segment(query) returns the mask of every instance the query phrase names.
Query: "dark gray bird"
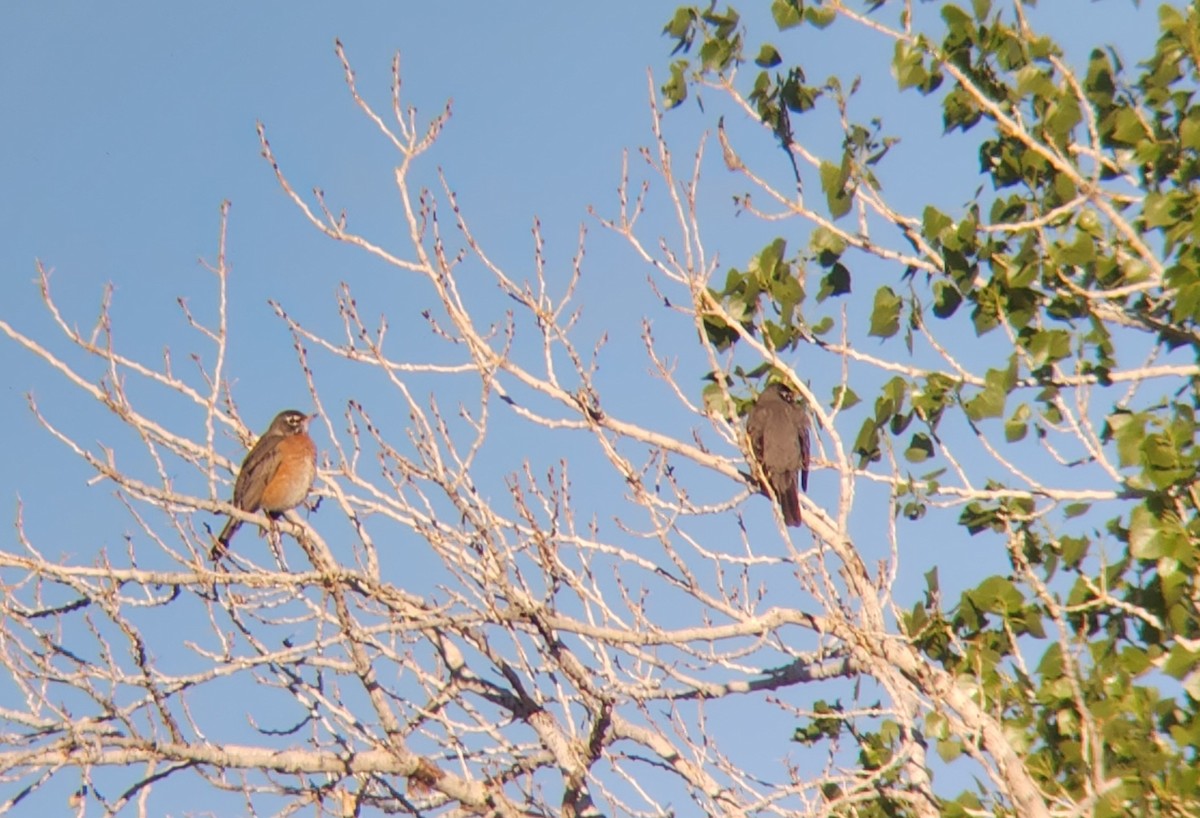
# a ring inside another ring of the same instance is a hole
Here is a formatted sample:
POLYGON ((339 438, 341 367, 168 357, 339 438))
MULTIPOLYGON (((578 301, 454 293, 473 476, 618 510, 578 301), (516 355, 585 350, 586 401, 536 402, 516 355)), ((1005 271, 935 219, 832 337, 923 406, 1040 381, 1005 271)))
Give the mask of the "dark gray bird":
POLYGON ((785 522, 789 526, 798 526, 802 523, 797 482, 806 492, 810 458, 810 422, 807 409, 785 385, 771 382, 762 392, 748 414, 747 431, 755 458, 763 470, 775 498, 778 502, 785 522))

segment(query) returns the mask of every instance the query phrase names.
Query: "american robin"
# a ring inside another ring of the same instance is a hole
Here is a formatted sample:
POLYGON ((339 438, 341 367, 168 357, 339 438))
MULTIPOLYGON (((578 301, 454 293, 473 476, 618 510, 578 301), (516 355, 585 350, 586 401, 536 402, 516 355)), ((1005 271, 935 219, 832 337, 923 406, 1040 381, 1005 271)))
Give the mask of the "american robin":
MULTIPOLYGON (((244 460, 235 483, 232 504, 246 512, 264 511, 273 519, 302 503, 311 489, 316 473, 316 446, 307 432, 307 426, 316 415, 307 415, 295 410, 284 410, 275 417, 266 433, 259 438, 244 460)), ((231 517, 218 536, 211 553, 212 559, 217 561, 227 548, 230 540, 241 525, 241 520, 231 517)))
POLYGON ((810 458, 810 422, 807 409, 785 385, 771 382, 762 392, 748 414, 747 431, 755 458, 761 467, 788 526, 801 526, 801 515, 797 484, 797 472, 800 485, 806 492, 810 458))

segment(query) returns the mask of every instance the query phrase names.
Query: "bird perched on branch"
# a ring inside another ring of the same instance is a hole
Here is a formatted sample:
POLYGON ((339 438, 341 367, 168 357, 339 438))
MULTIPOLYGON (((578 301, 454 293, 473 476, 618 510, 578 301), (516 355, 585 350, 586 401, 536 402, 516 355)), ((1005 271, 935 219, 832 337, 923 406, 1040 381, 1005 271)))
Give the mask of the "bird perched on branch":
MULTIPOLYGON (((266 432, 256 442, 243 462, 235 483, 232 504, 245 512, 265 511, 272 519, 302 503, 308 495, 316 475, 316 446, 307 431, 308 424, 316 415, 307 415, 295 410, 284 410, 277 415, 266 432)), ((211 553, 213 561, 219 559, 227 548, 230 540, 242 524, 241 520, 231 517, 218 536, 211 553)))
POLYGON ((747 430, 754 456, 766 477, 772 495, 779 504, 785 523, 789 526, 798 526, 802 523, 797 483, 806 491, 810 459, 810 422, 807 409, 791 390, 779 382, 767 385, 748 414, 747 430))

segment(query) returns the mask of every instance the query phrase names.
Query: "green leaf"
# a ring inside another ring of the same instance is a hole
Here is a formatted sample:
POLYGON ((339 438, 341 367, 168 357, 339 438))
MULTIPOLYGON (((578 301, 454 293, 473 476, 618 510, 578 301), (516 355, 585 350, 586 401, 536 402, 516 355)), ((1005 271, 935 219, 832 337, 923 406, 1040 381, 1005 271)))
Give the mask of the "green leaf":
POLYGON ((1116 111, 1111 122, 1110 138, 1114 142, 1129 146, 1133 146, 1148 136, 1145 126, 1136 111, 1127 107, 1116 111))
POLYGON ((719 37, 706 38, 699 51, 699 57, 705 70, 723 72, 738 59, 741 44, 739 37, 735 36, 731 38, 719 37))
POLYGON ((761 67, 766 68, 774 67, 783 61, 778 51, 771 44, 763 44, 760 49, 759 53, 754 62, 761 67))
POLYGON ((1144 468, 1143 474, 1147 477, 1157 489, 1165 489, 1179 482, 1194 478, 1195 464, 1181 449, 1181 444, 1173 435, 1165 433, 1153 433, 1142 438, 1141 457, 1144 468))
POLYGON ((1108 425, 1112 432, 1117 445, 1117 451, 1119 463, 1122 467, 1130 467, 1139 464, 1142 442, 1145 436, 1145 419, 1144 415, 1125 412, 1118 412, 1108 417, 1108 425))
POLYGON ((663 85, 661 90, 668 109, 676 107, 686 100, 688 92, 686 80, 684 74, 688 66, 687 60, 676 60, 669 66, 669 78, 663 85))
POLYGON ((965 90, 961 88, 954 88, 943 98, 943 129, 947 134, 956 129, 966 132, 975 126, 982 118, 982 113, 975 99, 965 90))
POLYGON ((882 338, 888 338, 893 336, 899 331, 901 299, 889 286, 883 286, 876 291, 871 317, 869 335, 882 338))
POLYGON ((1182 323, 1186 321, 1195 321, 1200 319, 1200 281, 1180 287, 1176 290, 1174 302, 1171 311, 1172 319, 1177 323, 1182 323))
POLYGON ((938 740, 936 747, 939 757, 945 762, 951 762, 963 754, 963 745, 961 739, 956 737, 950 739, 938 740))
POLYGON ((940 280, 934 282, 933 289, 935 299, 933 309, 934 315, 940 319, 946 319, 953 315, 962 302, 963 298, 957 287, 948 281, 940 280))
POLYGON ((986 334, 999 325, 999 317, 1001 313, 1001 302, 1000 297, 994 284, 990 284, 978 290, 975 296, 975 308, 972 312, 972 320, 977 334, 981 336, 986 334))
POLYGON ((1076 231, 1073 241, 1069 244, 1058 243, 1053 254, 1057 261, 1066 265, 1084 266, 1092 262, 1096 259, 1095 239, 1085 231, 1076 231))
POLYGON ((1106 53, 1100 49, 1093 49, 1090 55, 1086 78, 1084 84, 1086 95, 1091 102, 1101 111, 1107 110, 1112 104, 1116 89, 1113 66, 1106 53))
POLYGON ((834 8, 822 6, 810 6, 805 11, 805 19, 817 29, 824 29, 833 23, 837 17, 837 13, 834 8))
POLYGON ((924 62, 925 54, 920 48, 905 41, 897 41, 894 50, 892 65, 892 72, 897 82, 898 88, 902 90, 912 87, 925 91, 941 80, 935 81, 935 77, 927 70, 924 62))
POLYGON ((1176 679, 1181 679, 1195 670, 1200 663, 1200 652, 1191 650, 1181 645, 1173 645, 1170 650, 1162 667, 1163 671, 1168 675, 1176 679))
POLYGON ((720 351, 724 351, 730 348, 740 337, 737 331, 720 317, 715 315, 707 315, 702 318, 705 333, 709 341, 720 351))
POLYGON ((923 433, 915 433, 912 437, 908 447, 904 453, 905 458, 910 462, 915 463, 923 462, 933 456, 934 450, 933 443, 929 436, 923 433))
POLYGON ((1066 330, 1041 330, 1034 333, 1027 346, 1032 359, 1032 364, 1035 369, 1040 368, 1048 364, 1065 359, 1070 355, 1070 335, 1066 330))
POLYGON ((922 575, 925 579, 926 589, 930 595, 936 596, 940 591, 940 576, 936 565, 922 575))
POLYGON ((1062 678, 1064 667, 1062 649, 1060 643, 1055 642, 1048 646, 1037 666, 1037 673, 1046 679, 1051 680, 1062 678))
MULTIPOLYGON (((820 89, 804 84, 803 79, 803 73, 799 68, 793 67, 779 87, 779 99, 790 112, 803 113, 814 108, 817 99, 822 95, 820 89)), ((787 136, 787 130, 782 131, 776 128, 781 137, 787 136)), ((785 124, 785 128, 790 126, 785 124)))
MULTIPOLYGON (((1063 560, 1066 565, 1073 567, 1077 566, 1080 561, 1087 554, 1090 543, 1086 538, 1080 537, 1063 536, 1059 541, 1063 560)), ((1068 517, 1075 516, 1068 513, 1068 517)))
POLYGON ((1028 429, 1028 420, 1031 413, 1028 404, 1022 403, 1017 408, 1012 415, 1005 423, 1004 431, 1006 440, 1010 443, 1021 441, 1026 436, 1028 429))
POLYGON ((1193 700, 1200 699, 1200 671, 1193 670, 1193 672, 1186 675, 1182 681, 1182 687, 1193 700))
POLYGON ((1177 679, 1181 679, 1189 673, 1193 672, 1200 663, 1200 651, 1190 650, 1182 645, 1174 645, 1170 650, 1163 665, 1163 673, 1177 679))
POLYGON ((985 376, 985 386, 981 392, 963 404, 970 419, 977 422, 987 418, 997 418, 1003 415, 1006 398, 1015 385, 1016 373, 1015 356, 1010 359, 1010 366, 1004 370, 990 369, 985 376))
POLYGON ((897 375, 884 384, 879 396, 876 400, 874 418, 878 424, 890 423, 903 405, 908 391, 908 383, 902 378, 897 375))
MULTIPOLYGON (((930 620, 924 605, 919 602, 913 604, 912 610, 903 622, 905 633, 910 636, 917 634, 926 627, 930 620)), ((929 732, 928 725, 928 719, 936 715, 931 713, 927 718, 927 733, 929 732)))
POLYGON ((1179 206, 1179 202, 1175 197, 1154 192, 1150 192, 1145 199, 1142 211, 1142 218, 1147 226, 1151 228, 1157 228, 1170 227, 1176 224, 1182 216, 1179 206))
POLYGON ((846 186, 849 176, 849 162, 844 160, 841 166, 834 165, 826 161, 822 161, 820 166, 819 173, 831 216, 836 219, 844 215, 851 209, 852 197, 846 190, 846 186))
POLYGON ((848 409, 860 402, 860 399, 854 391, 847 387, 838 385, 833 390, 833 396, 831 402, 831 408, 836 409, 848 409))
POLYGON ((800 25, 803 21, 803 5, 801 0, 773 0, 771 7, 771 12, 776 26, 782 31, 800 25))
POLYGON ((1129 536, 1130 554, 1137 559, 1151 561, 1162 557, 1166 552, 1164 539, 1159 536, 1160 530, 1160 521, 1152 515, 1147 507, 1143 504, 1134 508, 1130 517, 1129 536))
POLYGON ((864 468, 867 464, 880 460, 882 456, 879 440, 879 426, 871 418, 865 419, 855 440, 853 451, 859 458, 859 466, 864 468))
POLYGON ((765 338, 770 340, 771 346, 778 350, 788 349, 794 346, 797 339, 797 330, 789 324, 785 325, 775 321, 768 320, 763 322, 761 328, 765 338))
POLYGON ((690 37, 692 26, 696 19, 695 11, 691 7, 683 6, 677 8, 672 18, 664 27, 663 32, 674 39, 682 41, 690 37))
POLYGON ((1193 151, 1200 150, 1200 112, 1194 109, 1189 112, 1188 118, 1184 119, 1180 126, 1180 142, 1182 147, 1193 151))
POLYGON ((965 38, 973 37, 974 25, 970 16, 961 9, 952 4, 945 4, 941 10, 941 15, 947 26, 948 32, 952 35, 965 38))
POLYGON ((922 236, 931 241, 940 241, 942 232, 953 225, 952 219, 932 206, 926 206, 923 212, 922 225, 922 236))
POLYGON ((1055 143, 1061 146, 1065 146, 1076 128, 1082 120, 1082 112, 1073 93, 1067 93, 1059 96, 1051 110, 1045 119, 1046 128, 1055 143))
POLYGON ((819 303, 829 298, 851 293, 851 280, 850 271, 839 262, 834 264, 826 275, 821 278, 821 285, 816 296, 819 303))
POLYGON ((783 261, 783 257, 786 252, 786 241, 781 238, 776 238, 752 258, 748 266, 748 272, 753 275, 760 288, 765 290, 769 288, 771 282, 788 273, 787 266, 783 261))
POLYGON ((1046 71, 1034 65, 1025 65, 1017 72, 1016 81, 1016 91, 1023 96, 1051 97, 1057 92, 1053 81, 1046 71))
POLYGON ((974 590, 967 592, 974 605, 981 610, 1004 615, 1018 612, 1023 604, 1023 597, 1012 581, 1000 576, 993 576, 986 579, 974 590))
POLYGON ((727 390, 723 389, 721 384, 715 383, 710 383, 703 389, 703 399, 707 412, 711 415, 719 417, 729 417, 735 414, 735 407, 728 394, 727 390))
POLYGON ((952 402, 954 398, 953 391, 957 383, 946 376, 939 373, 933 373, 926 378, 924 383, 912 391, 911 398, 913 408, 919 417, 932 427, 936 428, 945 410, 952 402))
POLYGON ((844 240, 830 229, 822 226, 813 230, 809 238, 809 246, 813 253, 818 256, 823 266, 830 266, 845 250, 846 246, 844 240), (825 261, 824 256, 830 256, 829 262, 825 261))
POLYGON ((1151 669, 1153 664, 1146 650, 1137 647, 1129 646, 1121 651, 1118 658, 1119 664, 1124 671, 1132 676, 1137 676, 1151 669))

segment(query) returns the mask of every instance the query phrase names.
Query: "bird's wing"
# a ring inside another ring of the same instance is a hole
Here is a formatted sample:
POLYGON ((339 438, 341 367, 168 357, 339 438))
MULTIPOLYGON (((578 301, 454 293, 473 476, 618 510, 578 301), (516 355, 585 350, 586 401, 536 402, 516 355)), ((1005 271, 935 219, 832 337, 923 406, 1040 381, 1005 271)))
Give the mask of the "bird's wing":
POLYGON ((800 473, 800 482, 803 489, 806 493, 810 461, 811 444, 810 437, 810 417, 806 407, 800 406, 797 418, 801 460, 800 473))
POLYGON ((760 406, 756 406, 750 411, 747 421, 747 432, 751 445, 754 457, 761 465, 763 456, 765 428, 766 424, 765 414, 760 406))
POLYGON ((255 511, 259 508, 263 492, 277 468, 281 459, 277 445, 278 437, 271 435, 264 435, 255 445, 247 456, 236 479, 233 504, 246 511, 255 511))

